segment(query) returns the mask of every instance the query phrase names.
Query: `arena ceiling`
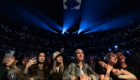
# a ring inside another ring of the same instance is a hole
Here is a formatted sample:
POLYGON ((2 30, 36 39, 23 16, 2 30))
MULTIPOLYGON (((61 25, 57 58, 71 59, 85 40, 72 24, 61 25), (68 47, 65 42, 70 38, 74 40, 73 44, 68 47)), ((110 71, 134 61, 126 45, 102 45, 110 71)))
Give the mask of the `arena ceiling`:
POLYGON ((80 34, 85 34, 90 33, 115 29, 132 26, 134 24, 138 24, 140 21, 140 1, 138 0, 1 0, 0 3, 0 18, 1 22, 6 22, 10 21, 18 23, 20 23, 24 26, 32 26, 41 28, 54 33, 58 33, 75 34, 79 33, 80 34))

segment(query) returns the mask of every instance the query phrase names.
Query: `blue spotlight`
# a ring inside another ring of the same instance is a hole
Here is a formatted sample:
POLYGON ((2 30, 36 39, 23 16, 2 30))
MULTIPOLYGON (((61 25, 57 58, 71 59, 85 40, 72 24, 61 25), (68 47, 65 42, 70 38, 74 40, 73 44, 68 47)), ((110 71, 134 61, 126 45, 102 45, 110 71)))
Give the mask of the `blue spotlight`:
POLYGON ((118 46, 115 46, 115 48, 118 48, 118 46))
POLYGON ((89 33, 93 32, 102 31, 116 29, 122 28, 127 26, 130 25, 130 21, 127 20, 136 20, 137 19, 137 15, 138 17, 140 13, 140 9, 138 9, 133 12, 128 13, 120 16, 105 23, 101 25, 97 26, 95 26, 97 27, 91 30, 87 32, 89 32, 89 33), (121 22, 120 23, 120 21, 121 21, 121 22), (114 24, 115 24, 115 25, 114 26, 114 24))
POLYGON ((67 28, 63 28, 63 32, 61 33, 65 33, 66 29, 67 28))
POLYGON ((58 32, 54 31, 54 33, 58 34, 58 32))
POLYGON ((109 50, 110 51, 111 51, 110 47, 109 50))
POLYGON ((61 33, 64 34, 64 32, 61 33))
POLYGON ((80 34, 81 30, 80 31, 79 29, 78 34, 80 34))

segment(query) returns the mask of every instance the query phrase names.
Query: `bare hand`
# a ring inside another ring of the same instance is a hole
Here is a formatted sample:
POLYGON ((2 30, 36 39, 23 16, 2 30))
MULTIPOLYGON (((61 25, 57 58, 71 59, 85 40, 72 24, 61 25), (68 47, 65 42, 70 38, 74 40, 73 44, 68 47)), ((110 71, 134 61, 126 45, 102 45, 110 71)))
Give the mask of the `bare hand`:
POLYGON ((115 76, 119 77, 121 75, 121 71, 118 69, 113 69, 112 71, 115 76))
POLYGON ((8 67, 13 67, 14 62, 15 60, 11 58, 5 58, 3 61, 7 64, 4 64, 8 67))
POLYGON ((37 63, 36 58, 35 56, 34 58, 30 59, 28 63, 27 62, 26 67, 28 67, 32 66, 32 65, 37 63))
POLYGON ((111 71, 113 67, 107 64, 105 65, 106 71, 107 72, 105 73, 110 74, 110 70, 111 71))
POLYGON ((34 80, 34 78, 30 78, 30 80, 34 80))
POLYGON ((88 76, 88 79, 91 80, 92 80, 92 77, 88 76))
POLYGON ((27 64, 27 59, 28 61, 27 57, 23 59, 22 62, 23 65, 27 64))
POLYGON ((85 74, 83 74, 79 76, 80 78, 80 80, 86 80, 87 75, 85 74))

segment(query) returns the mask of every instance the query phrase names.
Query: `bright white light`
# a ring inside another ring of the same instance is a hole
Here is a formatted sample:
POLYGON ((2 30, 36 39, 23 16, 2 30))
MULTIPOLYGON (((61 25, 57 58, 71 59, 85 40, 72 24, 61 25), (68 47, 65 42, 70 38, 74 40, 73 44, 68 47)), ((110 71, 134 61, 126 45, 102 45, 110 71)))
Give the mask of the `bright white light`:
POLYGON ((64 27, 62 34, 64 34, 66 30, 64 27))
POLYGON ((64 34, 64 32, 61 33, 64 34))
POLYGON ((80 31, 79 29, 78 34, 80 34, 81 30, 80 31))
POLYGON ((111 49, 108 50, 111 51, 111 49))
POLYGON ((115 46, 115 48, 118 48, 118 46, 115 46))

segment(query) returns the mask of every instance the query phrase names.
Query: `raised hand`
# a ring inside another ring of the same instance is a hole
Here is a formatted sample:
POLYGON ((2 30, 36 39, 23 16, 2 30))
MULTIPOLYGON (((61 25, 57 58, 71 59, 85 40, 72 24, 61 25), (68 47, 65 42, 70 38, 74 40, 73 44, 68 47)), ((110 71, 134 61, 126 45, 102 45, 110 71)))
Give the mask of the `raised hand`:
POLYGON ((106 70, 106 73, 109 74, 110 74, 110 71, 114 68, 110 65, 106 64, 105 66, 106 70))
POLYGON ((115 76, 118 77, 121 75, 121 71, 118 69, 113 69, 112 71, 115 76))
POLYGON ((32 65, 37 63, 36 58, 35 56, 34 58, 30 59, 28 63, 27 62, 26 67, 28 67, 32 66, 32 65))
POLYGON ((2 61, 4 61, 6 66, 9 67, 13 67, 15 65, 13 65, 15 60, 12 58, 6 58, 2 61))

